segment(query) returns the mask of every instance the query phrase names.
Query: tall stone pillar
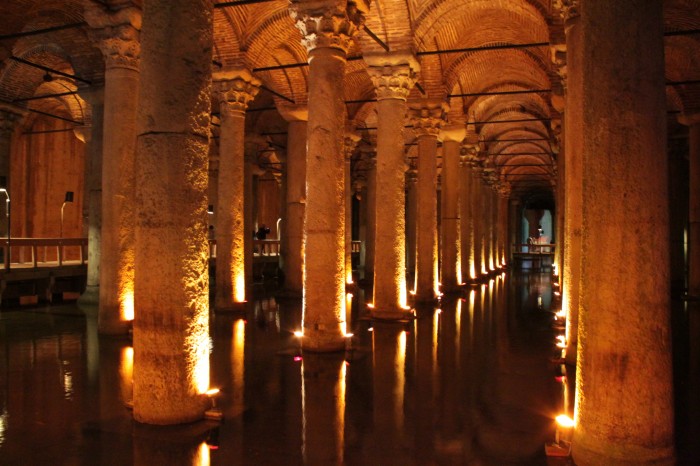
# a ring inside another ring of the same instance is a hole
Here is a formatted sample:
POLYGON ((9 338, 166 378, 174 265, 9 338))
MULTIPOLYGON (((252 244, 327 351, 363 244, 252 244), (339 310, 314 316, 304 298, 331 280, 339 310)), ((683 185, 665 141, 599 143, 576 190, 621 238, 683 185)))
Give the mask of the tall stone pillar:
POLYGON ((100 264, 102 212, 102 179, 104 100, 104 87, 93 87, 88 90, 81 91, 81 95, 91 106, 92 121, 89 130, 89 134, 86 138, 86 154, 85 191, 86 195, 84 203, 87 207, 87 221, 83 221, 87 226, 88 248, 88 256, 86 289, 77 302, 82 306, 95 306, 99 304, 100 264))
POLYGON ((479 279, 485 273, 483 232, 484 230, 484 208, 482 198, 482 186, 483 182, 479 173, 478 159, 472 158, 470 160, 472 184, 471 185, 471 203, 473 223, 473 239, 475 279, 479 279))
POLYGON ((440 276, 441 290, 445 293, 452 293, 459 292, 462 280, 460 249, 460 212, 459 208, 460 184, 460 145, 466 134, 466 129, 464 125, 452 125, 447 127, 443 127, 441 131, 441 138, 443 142, 443 156, 441 209, 442 225, 441 232, 442 236, 441 245, 441 267, 440 276))
POLYGON ((353 284, 352 267, 352 200, 354 193, 352 182, 352 156, 361 138, 353 129, 347 127, 344 140, 345 170, 345 276, 345 280, 346 284, 353 284))
POLYGON ((137 310, 134 323, 134 418, 139 422, 151 424, 175 424, 191 422, 202 418, 209 401, 205 393, 209 388, 209 297, 207 228, 209 125, 213 36, 213 5, 211 0, 149 0, 145 5, 142 38, 142 98, 139 106, 136 170, 136 193, 135 302, 137 310))
POLYGON ((583 108, 582 120, 583 196, 583 217, 581 299, 579 311, 579 339, 576 378, 575 422, 572 455, 576 465, 674 465, 674 439, 669 262, 669 226, 666 143, 666 112, 662 2, 641 0, 614 2, 603 0, 585 0, 580 7, 583 92, 566 113, 577 107, 583 108), (620 51, 644 51, 640 53, 624 53, 620 51))
POLYGON ((571 365, 576 363, 578 339, 578 318, 580 305, 581 281, 581 257, 583 222, 582 212, 583 208, 582 146, 583 142, 583 87, 582 72, 583 49, 579 10, 576 2, 562 2, 561 11, 565 24, 567 51, 566 82, 566 111, 564 115, 564 164, 566 168, 564 174, 564 229, 559 242, 563 244, 561 279, 562 309, 567 315, 566 338, 567 343, 566 354, 566 362, 571 365))
POLYGON ((681 118, 681 122, 689 126, 689 185, 692 189, 689 189, 688 232, 688 289, 687 293, 689 297, 696 299, 700 299, 700 193, 698 188, 700 185, 700 112, 692 115, 685 115, 681 118))
POLYGON ((418 143, 417 184, 418 196, 417 205, 415 293, 414 301, 418 303, 434 301, 439 294, 438 275, 438 236, 437 213, 437 140, 442 122, 442 116, 447 106, 439 100, 422 100, 410 104, 409 114, 415 130, 418 143))
POLYGON ((283 229, 284 243, 284 288, 281 295, 292 298, 301 298, 303 291, 303 267, 304 255, 303 230, 306 195, 306 152, 308 109, 306 106, 292 106, 280 105, 279 109, 282 116, 288 121, 286 173, 287 177, 285 206, 286 210, 286 225, 283 229))
POLYGON ((417 209, 418 204, 417 181, 417 162, 412 162, 406 174, 406 262, 407 276, 414 278, 413 282, 415 283, 415 277, 417 246, 416 248, 417 234, 417 209))
POLYGON ((217 244, 215 298, 215 311, 220 312, 233 311, 246 302, 245 245, 245 237, 251 234, 246 230, 244 204, 246 198, 244 194, 245 174, 245 110, 258 92, 261 81, 251 75, 250 71, 243 69, 220 70, 213 75, 214 87, 218 95, 221 121, 219 151, 219 169, 216 210, 217 224, 215 235, 217 244))
POLYGON ((374 277, 375 249, 376 217, 376 143, 369 147, 363 148, 363 157, 366 157, 367 164, 366 181, 366 195, 363 201, 365 209, 366 215, 365 219, 366 223, 364 247, 365 251, 364 258, 364 283, 373 283, 374 277))
POLYGON ((471 174, 470 159, 470 152, 474 152, 473 146, 465 146, 462 150, 466 153, 460 157, 460 165, 460 241, 462 280, 464 281, 476 279, 476 272, 474 262, 474 221, 472 203, 472 191, 473 179, 471 174))
POLYGON ((345 348, 345 199, 345 184, 343 144, 346 113, 344 101, 344 79, 347 53, 369 6, 361 3, 347 5, 332 1, 306 2, 294 0, 290 9, 303 36, 302 41, 309 51, 308 98, 309 104, 306 200, 304 235, 305 245, 304 276, 303 331, 302 348, 314 351, 335 351, 345 348))
POLYGON ((510 184, 503 180, 499 185, 496 193, 498 205, 498 211, 497 215, 498 219, 498 252, 497 256, 499 267, 504 268, 510 263, 507 257, 509 232, 510 228, 511 228, 509 220, 509 206, 510 184))
MULTIPOLYGON (((24 115, 25 111, 19 108, 9 104, 0 102, 0 177, 5 177, 5 187, 11 197, 10 176, 10 166, 11 144, 12 135, 16 124, 24 115)), ((5 196, 0 196, 0 237, 8 237, 8 231, 9 219, 7 210, 8 206, 5 196)))
POLYGON ((365 54, 364 59, 369 65, 369 73, 377 92, 378 131, 377 129, 376 210, 374 285, 373 291, 374 305, 373 315, 378 318, 397 319, 408 317, 405 259, 405 175, 403 127, 405 123, 406 100, 416 80, 416 72, 418 65, 414 57, 408 54, 396 53, 392 54, 365 54))
POLYGON ((91 28, 91 35, 102 52, 105 62, 103 158, 102 173, 102 230, 101 234, 98 327, 100 333, 118 335, 127 333, 134 314, 134 172, 136 136, 136 119, 140 82, 139 72, 141 9, 131 6, 114 11, 108 10, 97 4, 90 4, 85 11, 85 18, 91 28))

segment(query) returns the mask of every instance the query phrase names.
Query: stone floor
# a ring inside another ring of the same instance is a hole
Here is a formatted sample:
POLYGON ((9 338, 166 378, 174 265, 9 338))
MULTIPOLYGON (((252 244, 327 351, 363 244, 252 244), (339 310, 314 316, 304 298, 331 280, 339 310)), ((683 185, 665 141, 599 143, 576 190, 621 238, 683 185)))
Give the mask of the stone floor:
MULTIPOLYGON (((547 273, 519 273, 497 278, 458 299, 444 300, 440 309, 418 309, 416 321, 408 323, 373 322, 366 317, 363 291, 355 292, 351 325, 354 334, 345 354, 325 355, 301 354, 295 332, 301 324, 300 302, 277 300, 260 288, 246 316, 215 315, 212 319, 211 382, 221 390, 215 401, 226 417, 221 424, 211 421, 169 428, 136 425, 125 405, 131 396, 132 351, 128 339, 97 338, 96 321, 72 305, 5 310, 0 313, 0 465, 332 465, 538 465, 567 463, 545 458, 544 445, 555 438, 554 417, 570 405, 572 380, 557 379, 557 367, 551 362, 558 332, 553 326, 552 302, 556 302, 547 273)), ((700 464, 696 445, 698 405, 697 369, 692 377, 688 354, 697 354, 697 322, 689 318, 693 313, 685 307, 674 313, 677 377, 679 464, 700 464), (688 328, 695 328, 695 338, 690 338, 688 328)))

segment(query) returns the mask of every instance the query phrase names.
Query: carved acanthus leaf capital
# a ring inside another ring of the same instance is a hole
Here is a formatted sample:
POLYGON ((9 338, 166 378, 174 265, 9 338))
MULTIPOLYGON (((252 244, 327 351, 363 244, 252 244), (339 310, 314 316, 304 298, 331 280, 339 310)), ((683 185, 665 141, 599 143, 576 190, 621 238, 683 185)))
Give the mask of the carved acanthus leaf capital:
POLYGON ((290 13, 302 35, 302 43, 309 52, 317 48, 337 48, 346 53, 351 49, 353 39, 357 34, 365 21, 365 15, 369 10, 369 5, 361 1, 327 0, 291 0, 290 13))
POLYGON ((417 74, 420 69, 418 62, 412 54, 404 53, 367 53, 363 57, 368 66, 368 72, 376 90, 378 100, 391 99, 399 99, 406 100, 418 78, 417 74))
POLYGON ((139 70, 140 48, 141 8, 131 6, 113 11, 107 9, 100 5, 91 3, 85 9, 85 20, 91 28, 89 33, 93 41, 97 43, 104 57, 106 68, 126 68, 139 70))
POLYGON ((249 104, 255 97, 259 91, 262 81, 252 75, 248 70, 241 68, 229 69, 216 72, 212 76, 214 90, 219 98, 221 116, 234 114, 243 115, 249 104))
POLYGON ((409 103, 408 116, 412 123, 417 136, 438 136, 444 122, 443 118, 449 109, 448 105, 443 101, 435 99, 424 99, 409 103))

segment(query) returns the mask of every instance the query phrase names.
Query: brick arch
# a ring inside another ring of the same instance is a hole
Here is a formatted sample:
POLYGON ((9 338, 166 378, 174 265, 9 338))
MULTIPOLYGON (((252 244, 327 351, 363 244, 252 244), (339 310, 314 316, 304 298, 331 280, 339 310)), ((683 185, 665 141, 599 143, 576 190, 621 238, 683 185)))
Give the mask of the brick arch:
MULTIPOLYGON (((44 82, 43 78, 45 72, 37 68, 9 59, 7 64, 0 75, 0 98, 10 101, 34 96, 37 88, 44 82)), ((25 49, 21 55, 14 55, 19 58, 70 74, 75 73, 70 62, 70 58, 64 49, 55 44, 43 44, 30 49, 25 49)))
MULTIPOLYGON (((412 50, 413 44, 411 14, 406 0, 379 0, 371 3, 369 12, 366 16, 365 26, 376 35, 394 51, 405 51, 412 50)), ((381 52, 385 50, 367 34, 359 34, 359 40, 362 50, 366 52, 381 52)))

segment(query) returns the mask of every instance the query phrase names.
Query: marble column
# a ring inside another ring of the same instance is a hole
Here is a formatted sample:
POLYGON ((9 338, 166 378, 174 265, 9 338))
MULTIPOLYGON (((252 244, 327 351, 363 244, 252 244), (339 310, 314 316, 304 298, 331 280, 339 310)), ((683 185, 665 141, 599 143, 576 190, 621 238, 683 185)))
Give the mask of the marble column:
POLYGON ((186 423, 201 419, 210 402, 205 393, 209 388, 209 297, 207 223, 208 160, 210 123, 211 67, 213 40, 213 5, 211 0, 149 0, 145 5, 143 17, 141 83, 143 92, 139 108, 137 131, 135 253, 135 305, 137 310, 134 322, 134 419, 142 423, 163 425, 186 423))
POLYGON ((291 6, 291 12, 303 37, 302 41, 309 51, 308 92, 309 110, 307 152, 306 208, 304 230, 305 251, 304 270, 303 327, 302 349, 314 351, 335 351, 345 349, 345 334, 345 185, 343 143, 346 113, 344 101, 344 80, 347 54, 368 9, 368 5, 359 3, 350 7, 333 1, 303 2, 294 0, 291 6))
POLYGON ((410 167, 406 174, 406 262, 407 276, 414 278, 413 282, 415 283, 416 258, 417 250, 416 244, 417 238, 417 207, 418 203, 417 184, 417 162, 410 163, 410 167))
POLYGON ((371 284, 374 279, 375 247, 376 219, 376 140, 372 145, 361 149, 366 160, 367 171, 366 174, 366 185, 365 196, 363 201, 366 214, 365 218, 366 224, 365 233, 364 248, 365 252, 364 257, 364 274, 363 282, 371 284))
POLYGON ((102 212, 102 168, 103 146, 104 88, 93 86, 92 88, 81 91, 81 96, 90 104, 92 120, 89 129, 89 134, 86 138, 86 145, 85 156, 86 160, 85 183, 85 197, 84 204, 87 208, 87 219, 83 221, 87 227, 88 247, 88 257, 86 287, 84 293, 79 297, 78 304, 82 307, 90 307, 99 305, 100 264, 102 212))
POLYGON ((214 87, 218 95, 221 122, 219 150, 219 169, 216 210, 217 224, 215 235, 217 244, 215 296, 215 311, 220 312, 228 312, 240 309, 247 299, 245 265, 245 237, 250 234, 246 227, 244 207, 245 145, 245 110, 258 92, 261 81, 254 77, 247 69, 226 69, 213 73, 214 87))
POLYGON ((289 122, 287 131, 286 190, 285 199, 286 217, 286 227, 283 227, 284 245, 284 263, 283 267, 284 279, 284 286, 281 295, 292 298, 301 298, 303 291, 303 267, 304 255, 303 230, 306 196, 306 154, 308 107, 304 105, 292 106, 281 104, 278 108, 284 119, 289 122))
POLYGON ((700 113, 685 115, 680 119, 682 123, 689 126, 689 184, 690 188, 689 193, 688 228, 688 276, 687 280, 688 286, 687 295, 694 299, 700 299, 700 193, 699 189, 700 185, 700 113))
POLYGON ((443 142, 443 156, 441 209, 442 225, 441 232, 442 236, 441 245, 441 266, 440 275, 441 291, 445 293, 455 293, 460 291, 463 279, 461 267, 460 208, 460 144, 466 136, 466 127, 462 125, 442 126, 440 135, 443 142))
POLYGON ((564 229, 559 242, 563 244, 561 279, 562 309, 567 315, 566 333, 567 347, 565 353, 566 362, 571 365, 576 363, 578 339, 578 319, 580 304, 581 268, 581 257, 583 222, 582 212, 583 208, 582 148, 583 140, 582 136, 583 112, 583 90, 582 71, 583 49, 579 10, 574 2, 560 10, 565 23, 567 50, 566 95, 566 111, 564 115, 564 164, 566 168, 564 175, 564 229))
POLYGON ((434 301, 440 293, 438 282, 438 240, 437 209, 437 138, 440 132, 443 114, 447 109, 446 104, 439 100, 426 99, 410 103, 409 113, 417 139, 418 147, 417 180, 418 199, 417 204, 415 289, 414 301, 418 303, 434 301))
POLYGON ((352 267, 352 200, 354 193, 352 185, 352 156, 360 140, 360 135, 355 132, 353 128, 346 128, 344 143, 345 167, 345 276, 345 280, 346 284, 353 284, 352 267))
POLYGON ((90 34, 102 53, 105 61, 103 157, 102 174, 102 226, 100 258, 98 329, 103 334, 126 335, 134 316, 134 172, 136 142, 136 118, 140 84, 139 68, 140 46, 141 10, 133 6, 114 11, 108 10, 99 4, 90 4, 85 10, 85 18, 91 29, 90 34))
MULTIPOLYGON (((12 134, 18 121, 23 117, 25 111, 17 107, 6 103, 0 102, 0 176, 5 178, 5 186, 2 186, 9 192, 4 195, 0 196, 0 237, 7 237, 10 224, 10 216, 7 210, 11 207, 7 199, 11 199, 12 193, 10 183, 10 163, 12 134)), ((10 262, 8 257, 5 266, 9 267, 10 262)))
POLYGON ((484 208, 482 198, 482 186, 483 182, 479 173, 478 159, 470 159, 472 183, 471 181, 471 196, 470 194, 473 223, 473 240, 474 256, 473 260, 474 264, 475 275, 474 279, 478 280, 485 272, 484 259, 484 243, 483 239, 484 223, 484 208))
POLYGON ((402 319, 410 316, 410 310, 407 305, 407 292, 405 262, 405 164, 403 128, 406 114, 406 100, 416 80, 417 62, 411 54, 393 53, 391 54, 365 54, 364 58, 369 66, 368 70, 377 93, 378 130, 377 128, 376 208, 375 251, 374 283, 373 294, 374 304, 373 315, 378 318, 393 319, 402 319))
POLYGON ((580 100, 567 107, 567 113, 578 106, 583 108, 581 137, 582 177, 584 181, 582 255, 576 384, 575 422, 572 455, 576 465, 675 465, 674 438, 674 415, 671 337, 668 188, 666 144, 666 109, 663 36, 664 27, 662 2, 641 0, 614 2, 603 0, 586 0, 580 3, 580 19, 582 55, 580 100), (620 51, 644 51, 640 53, 624 53, 620 51))
POLYGON ((474 264, 474 236, 473 221, 474 223, 471 195, 473 182, 469 160, 470 156, 470 151, 474 150, 473 146, 465 146, 462 150, 466 153, 461 156, 460 165, 460 236, 461 265, 462 281, 465 282, 476 278, 476 272, 474 264))

